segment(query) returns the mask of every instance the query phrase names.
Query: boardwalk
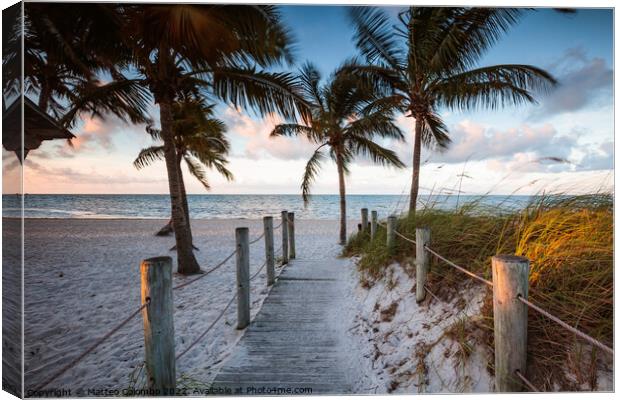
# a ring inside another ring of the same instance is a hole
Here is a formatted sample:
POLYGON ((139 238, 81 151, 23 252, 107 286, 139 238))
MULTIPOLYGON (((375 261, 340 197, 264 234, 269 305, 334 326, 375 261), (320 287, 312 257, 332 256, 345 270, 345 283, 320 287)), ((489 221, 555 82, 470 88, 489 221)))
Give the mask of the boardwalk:
POLYGON ((294 260, 286 267, 254 320, 213 382, 213 388, 228 389, 231 394, 323 394, 352 393, 351 366, 344 341, 345 329, 339 321, 339 312, 346 292, 342 290, 342 282, 347 272, 346 261, 333 258, 312 261, 294 260))

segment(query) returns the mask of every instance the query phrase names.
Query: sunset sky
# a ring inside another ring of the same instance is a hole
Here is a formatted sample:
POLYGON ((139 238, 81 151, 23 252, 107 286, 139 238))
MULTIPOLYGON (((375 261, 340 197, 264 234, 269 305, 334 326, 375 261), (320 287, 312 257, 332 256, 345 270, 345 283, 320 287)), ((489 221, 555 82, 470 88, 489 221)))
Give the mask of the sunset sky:
MULTIPOLYGON (((612 10, 579 10, 572 16, 543 9, 529 14, 485 56, 480 65, 503 63, 532 64, 549 70, 560 82, 560 86, 547 96, 539 96, 539 105, 508 108, 503 110, 460 113, 447 110, 442 111, 453 141, 451 148, 441 155, 423 149, 422 192, 439 188, 452 188, 462 179, 462 190, 467 193, 528 194, 544 189, 582 192, 613 183, 613 70, 612 47, 613 29, 612 10), (543 160, 549 157, 568 159, 570 163, 555 163, 543 160)), ((163 161, 139 172, 131 164, 141 148, 152 144, 143 126, 130 126, 112 118, 103 121, 88 119, 74 131, 77 137, 72 148, 63 142, 47 142, 27 156, 25 193, 167 193, 167 180, 163 161)), ((294 139, 271 139, 267 136, 278 118, 273 116, 264 119, 220 105, 216 115, 227 124, 232 147, 229 166, 235 176, 235 182, 227 183, 214 172, 210 173, 213 193, 298 193, 304 166, 314 147, 308 143, 294 139)), ((315 63, 326 76, 350 56, 357 54, 352 38, 353 30, 344 7, 282 6, 283 17, 297 39, 297 66, 308 60, 315 63)), ((352 168, 347 184, 349 193, 366 194, 400 194, 410 188, 411 169, 397 171, 373 166, 367 160, 359 159, 352 168)), ((383 142, 387 146, 396 150, 407 164, 411 166, 413 121, 401 116, 397 122, 407 134, 408 143, 383 142)), ((337 176, 334 164, 326 162, 314 187, 314 193, 337 193, 337 176)), ((201 185, 185 173, 189 193, 206 193, 201 185)), ((3 150, 4 168, 16 167, 16 157, 3 150)), ((15 192, 10 180, 4 180, 3 193, 15 192)), ((395 16, 400 8, 389 8, 389 12, 395 16)))

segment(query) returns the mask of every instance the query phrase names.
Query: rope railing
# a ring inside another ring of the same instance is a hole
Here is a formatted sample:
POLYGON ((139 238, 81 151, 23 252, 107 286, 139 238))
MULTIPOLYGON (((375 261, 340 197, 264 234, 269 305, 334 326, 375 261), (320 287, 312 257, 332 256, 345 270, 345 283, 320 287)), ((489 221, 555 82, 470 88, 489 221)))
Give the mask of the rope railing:
POLYGON ((262 239, 265 235, 264 231, 262 234, 253 240, 249 242, 249 245, 251 245, 257 242, 262 239))
MULTIPOLYGON (((201 333, 186 349, 175 357, 175 360, 179 360, 181 357, 187 353, 203 339, 214 327, 217 323, 225 314, 237 297, 236 293, 229 301, 226 305, 224 309, 220 312, 213 322, 208 326, 206 330, 201 333)), ((251 281, 257 277, 267 264, 267 260, 265 260, 259 268, 249 279, 251 281)), ((279 253, 283 250, 281 245, 278 250, 273 253, 275 254, 279 253)))
POLYGON ((211 273, 222 267, 227 262, 238 252, 235 250, 231 253, 224 259, 214 267, 200 275, 198 277, 186 282, 180 284, 173 287, 173 290, 177 290, 187 286, 207 276, 211 273))
POLYGON ((540 393, 541 391, 526 378, 519 370, 515 370, 514 372, 517 377, 533 392, 535 392, 540 393))
POLYGON ((78 363, 99 346, 138 315, 149 303, 148 299, 146 302, 131 314, 93 344, 72 361, 67 364, 57 372, 41 384, 36 387, 35 392, 39 391, 43 389, 62 375, 70 369, 77 365, 78 363))
MULTIPOLYGON (((516 298, 525 305, 556 323, 565 329, 594 346, 613 356, 614 350, 600 341, 563 321, 556 316, 536 305, 519 294, 516 298)), ((426 230, 427 239, 421 239, 424 244, 423 248, 428 252, 447 264, 474 279, 492 288, 494 287, 493 282, 457 264, 443 256, 426 244, 430 239, 430 231, 426 228, 421 231, 422 235, 426 230)), ((391 225, 377 220, 378 224, 388 229, 387 242, 389 248, 394 242, 390 237, 390 233, 403 239, 409 242, 417 245, 416 241, 397 231, 393 222, 391 225)), ((541 391, 534 385, 517 369, 511 372, 526 386, 531 390, 535 392, 541 391)), ((426 279, 424 268, 416 270, 423 274, 422 281, 417 291, 427 292, 436 300, 440 300, 429 289, 425 283, 426 279)), ((498 262, 498 268, 504 260, 511 260, 507 262, 515 262, 510 258, 502 260, 500 256, 498 260, 493 262, 498 262)), ((416 258, 421 257, 420 260, 425 259, 424 263, 429 263, 426 258, 417 254, 416 258)), ((362 213, 362 222, 364 219, 364 215, 367 210, 363 208, 362 213)), ((525 285, 527 285, 527 272, 525 272, 525 285)), ((522 259, 526 262, 526 266, 530 263, 528 259, 522 259)), ((525 320, 527 320, 527 314, 525 314, 525 320)), ((522 271, 529 271, 526 268, 522 271)))
POLYGON ((178 360, 184 355, 188 352, 206 336, 223 316, 230 307, 237 297, 236 293, 229 301, 225 307, 215 319, 207 328, 204 332, 196 338, 186 349, 175 357, 175 360, 178 360))
MULTIPOLYGON (((579 337, 602 350, 614 356, 614 351, 613 349, 587 334, 571 326, 565 322, 519 295, 518 299, 523 303, 529 307, 543 315, 569 331, 579 337)), ((447 264, 455 268, 473 278, 493 288, 493 283, 486 279, 460 266, 438 253, 428 246, 424 246, 425 249, 447 264)), ((395 231, 397 235, 411 242, 414 241, 395 231)))
POLYGON ((596 339, 573 327, 561 320, 557 317, 553 315, 519 295, 517 298, 523 303, 554 322, 593 345, 610 354, 613 356, 614 354, 614 350, 596 339))
POLYGON ((427 246, 423 246, 427 251, 443 261, 447 264, 453 267, 467 275, 493 288, 493 283, 490 281, 458 265, 444 257, 432 249, 427 246))
POLYGON ((405 236, 396 230, 394 230, 394 233, 398 236, 407 241, 413 244, 416 244, 416 241, 405 236))
MULTIPOLYGON (((63 367, 49 378, 35 388, 36 391, 40 391, 75 366, 89 354, 99 347, 103 343, 128 323, 150 304, 150 298, 147 301, 103 336, 74 359, 63 367)), ((194 340, 185 350, 176 356, 175 360, 178 360, 206 336, 223 316, 237 297, 236 293, 228 302, 224 309, 220 313, 201 335, 194 340)), ((202 279, 220 268, 228 262, 231 258, 237 254, 236 249, 214 267, 208 270, 196 278, 172 287, 173 291, 183 288, 202 279)), ((257 277, 267 264, 266 259, 256 272, 250 279, 251 280, 257 277)), ((263 233, 247 244, 249 245, 254 244, 265 237, 265 231, 263 233)), ((272 229, 279 229, 282 225, 283 221, 272 229)), ((282 251, 282 246, 278 251, 282 251)))

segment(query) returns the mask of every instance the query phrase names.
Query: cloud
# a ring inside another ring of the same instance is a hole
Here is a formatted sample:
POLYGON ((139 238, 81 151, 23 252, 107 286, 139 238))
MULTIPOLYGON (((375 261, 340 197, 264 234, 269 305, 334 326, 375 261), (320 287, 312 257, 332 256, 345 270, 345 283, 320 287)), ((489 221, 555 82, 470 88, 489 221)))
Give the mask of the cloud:
POLYGON ((25 179, 40 178, 50 179, 64 183, 70 183, 74 185, 102 185, 121 184, 125 185, 140 184, 149 184, 167 182, 166 175, 156 178, 131 176, 117 171, 112 171, 108 174, 97 172, 92 167, 90 171, 82 171, 69 167, 49 167, 35 161, 27 158, 24 164, 24 171, 25 179))
MULTIPOLYGON (((580 138, 588 136, 588 131, 581 129, 573 129, 567 132, 560 132, 550 123, 539 125, 523 124, 516 128, 497 130, 468 120, 464 120, 450 128, 450 135, 453 141, 450 147, 442 153, 424 149, 422 155, 422 164, 454 164, 466 162, 486 161, 488 168, 524 172, 543 172, 582 171, 600 169, 609 169, 613 167, 613 144, 608 142, 589 144, 580 144, 580 138)), ((410 138, 408 143, 393 143, 390 147, 396 150, 402 160, 410 165, 413 151, 410 138)), ((413 124, 409 121, 399 120, 399 124, 404 128, 404 124, 413 124)))
POLYGON ((308 159, 317 146, 310 142, 304 137, 293 137, 295 138, 282 137, 272 138, 269 136, 275 125, 284 122, 281 118, 275 115, 270 115, 260 120, 256 120, 239 111, 232 108, 227 108, 224 113, 223 119, 226 124, 229 134, 244 141, 244 146, 241 155, 254 160, 258 160, 267 155, 278 159, 287 160, 308 159))
POLYGON ((548 68, 558 79, 559 85, 546 96, 540 96, 540 106, 536 108, 530 116, 533 120, 567 112, 573 112, 594 104, 599 101, 606 105, 612 105, 613 71, 602 58, 588 58, 582 47, 567 49, 563 56, 548 68))

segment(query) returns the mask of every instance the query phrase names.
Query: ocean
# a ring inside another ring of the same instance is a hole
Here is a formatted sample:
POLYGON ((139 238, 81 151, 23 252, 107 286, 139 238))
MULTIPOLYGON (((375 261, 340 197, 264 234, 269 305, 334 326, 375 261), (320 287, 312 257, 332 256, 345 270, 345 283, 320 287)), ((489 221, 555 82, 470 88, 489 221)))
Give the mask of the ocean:
MULTIPOLYGON (((170 215, 170 201, 167 195, 40 195, 25 195, 24 214, 26 218, 72 218, 121 219, 167 219, 170 215)), ((313 195, 310 202, 305 208, 300 195, 227 195, 202 194, 188 196, 191 219, 259 219, 266 215, 279 215, 282 210, 294 211, 297 219, 318 219, 331 220, 339 218, 339 195, 313 195)), ((408 207, 408 196, 392 195, 347 195, 347 216, 350 220, 359 218, 361 208, 378 211, 380 218, 406 211, 408 207)), ((536 196, 505 196, 497 195, 475 196, 458 196, 450 195, 429 197, 422 194, 420 202, 431 202, 439 209, 454 209, 459 205, 477 200, 485 205, 495 208, 519 209, 524 207, 536 196)), ((21 217, 20 198, 16 195, 3 195, 3 217, 21 217)))

